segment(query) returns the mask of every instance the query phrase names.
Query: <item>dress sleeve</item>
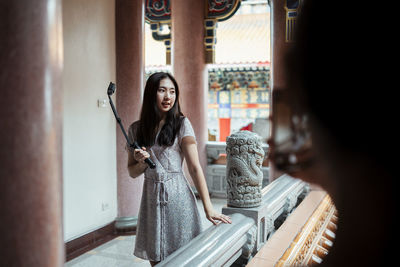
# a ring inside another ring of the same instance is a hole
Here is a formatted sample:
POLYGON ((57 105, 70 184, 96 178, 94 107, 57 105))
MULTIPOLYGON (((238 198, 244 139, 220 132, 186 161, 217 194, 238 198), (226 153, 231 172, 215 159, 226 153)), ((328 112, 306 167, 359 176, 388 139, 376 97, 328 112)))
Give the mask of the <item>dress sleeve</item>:
POLYGON ((187 136, 191 136, 194 137, 194 138, 197 143, 196 138, 196 137, 192 126, 188 118, 186 116, 183 120, 179 135, 179 144, 180 144, 183 138, 187 136))

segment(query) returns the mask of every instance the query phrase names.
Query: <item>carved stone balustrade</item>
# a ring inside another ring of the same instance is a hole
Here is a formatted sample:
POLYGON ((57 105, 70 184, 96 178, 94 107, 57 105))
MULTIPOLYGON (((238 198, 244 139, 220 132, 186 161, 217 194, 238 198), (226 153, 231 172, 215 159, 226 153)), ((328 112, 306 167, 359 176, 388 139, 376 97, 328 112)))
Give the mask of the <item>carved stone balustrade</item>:
POLYGON ((252 208, 238 208, 224 207, 221 213, 232 216, 232 224, 220 224, 216 226, 211 226, 186 245, 176 251, 156 266, 230 266, 233 264, 245 264, 262 246, 273 234, 285 219, 295 208, 309 192, 309 185, 300 180, 295 179, 287 175, 283 175, 271 183, 262 190, 262 198, 260 206, 252 208))
POLYGON ((303 200, 310 190, 309 185, 301 180, 292 178, 288 175, 283 175, 272 182, 262 190, 262 200, 260 206, 252 208, 243 208, 225 207, 222 209, 222 213, 228 215, 236 213, 240 213, 255 220, 257 227, 256 247, 258 251, 279 227, 299 203, 303 200))
POLYGON ((216 226, 211 226, 200 234, 189 243, 176 251, 166 258, 164 261, 160 262, 157 266, 172 266, 176 267, 183 266, 229 266, 242 255, 248 255, 253 251, 255 243, 255 236, 256 228, 254 220, 241 214, 232 214, 232 224, 220 224, 216 226))

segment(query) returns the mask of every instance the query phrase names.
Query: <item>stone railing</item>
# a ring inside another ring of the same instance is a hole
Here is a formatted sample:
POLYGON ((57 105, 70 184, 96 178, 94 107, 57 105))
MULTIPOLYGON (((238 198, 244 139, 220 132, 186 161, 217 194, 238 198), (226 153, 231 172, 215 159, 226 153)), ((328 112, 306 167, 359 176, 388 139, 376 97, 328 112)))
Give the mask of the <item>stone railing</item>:
POLYGON ((255 223, 252 219, 241 214, 234 214, 231 216, 232 220, 232 224, 220 224, 216 226, 211 226, 195 238, 189 243, 173 253, 163 261, 156 265, 159 266, 172 266, 176 267, 183 266, 229 266, 241 255, 247 251, 246 244, 252 244, 255 230, 255 223))
POLYGON ((222 209, 222 213, 232 216, 232 224, 220 224, 216 226, 212 226, 207 229, 189 243, 176 251, 156 266, 230 266, 236 263, 246 263, 261 247, 271 236, 286 218, 309 192, 309 185, 299 180, 283 175, 271 183, 262 190, 262 199, 260 207, 248 208, 238 208, 226 207, 222 209))
POLYGON ((253 218, 256 223, 258 229, 256 239, 256 250, 258 251, 285 220, 286 218, 305 197, 309 191, 309 185, 301 180, 293 178, 287 175, 283 175, 275 180, 262 190, 262 202, 260 206, 252 208, 243 208, 225 207, 222 209, 222 213, 228 215, 236 213, 240 213, 248 217, 253 218))

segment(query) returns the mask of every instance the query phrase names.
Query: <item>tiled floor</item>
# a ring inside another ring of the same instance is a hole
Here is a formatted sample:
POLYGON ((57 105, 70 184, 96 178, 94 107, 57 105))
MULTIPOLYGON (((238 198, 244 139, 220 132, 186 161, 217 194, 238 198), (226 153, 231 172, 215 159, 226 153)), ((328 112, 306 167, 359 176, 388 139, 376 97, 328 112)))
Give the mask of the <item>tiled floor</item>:
MULTIPOLYGON (((65 267, 127 267, 146 266, 150 266, 149 262, 136 257, 133 254, 135 236, 120 236, 74 259, 64 264, 65 267)), ((198 206, 202 220, 203 229, 206 229, 213 224, 207 220, 204 213, 202 202, 198 199, 198 206)), ((221 212, 222 207, 226 205, 226 199, 211 198, 215 211, 221 212)))

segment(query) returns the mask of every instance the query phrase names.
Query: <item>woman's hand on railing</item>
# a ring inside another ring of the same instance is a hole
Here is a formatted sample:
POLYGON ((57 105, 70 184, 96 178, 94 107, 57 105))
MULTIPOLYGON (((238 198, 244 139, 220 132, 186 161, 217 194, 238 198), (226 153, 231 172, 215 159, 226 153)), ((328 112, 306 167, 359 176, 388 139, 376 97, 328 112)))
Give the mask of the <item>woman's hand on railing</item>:
POLYGON ((210 211, 206 211, 206 215, 207 219, 215 225, 219 224, 216 222, 219 221, 220 221, 224 223, 232 223, 231 218, 229 216, 222 214, 220 214, 216 212, 212 209, 210 211))

